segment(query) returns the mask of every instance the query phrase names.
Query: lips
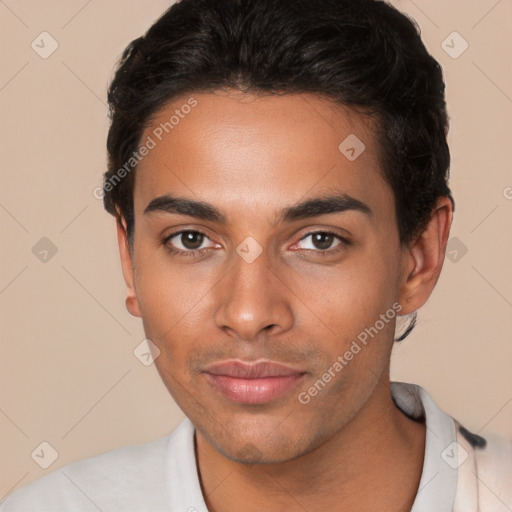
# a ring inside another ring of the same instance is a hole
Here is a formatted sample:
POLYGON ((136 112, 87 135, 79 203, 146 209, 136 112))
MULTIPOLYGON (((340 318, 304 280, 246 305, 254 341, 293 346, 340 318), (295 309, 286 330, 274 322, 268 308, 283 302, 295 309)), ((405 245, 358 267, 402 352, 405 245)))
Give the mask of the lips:
POLYGON ((215 364, 203 370, 207 381, 220 394, 231 401, 248 404, 261 404, 270 402, 282 396, 298 385, 304 376, 304 372, 279 363, 266 361, 252 362, 246 362, 235 360, 230 360, 215 364))

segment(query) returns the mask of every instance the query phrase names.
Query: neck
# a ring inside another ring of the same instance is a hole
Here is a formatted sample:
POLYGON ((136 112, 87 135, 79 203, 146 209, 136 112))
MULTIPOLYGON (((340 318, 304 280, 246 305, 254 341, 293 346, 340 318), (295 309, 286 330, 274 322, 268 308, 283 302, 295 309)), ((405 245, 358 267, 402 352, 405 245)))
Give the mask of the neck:
POLYGON ((388 378, 379 383, 365 405, 352 420, 325 443, 312 451, 287 462, 272 464, 246 465, 229 460, 212 447, 196 429, 196 448, 203 495, 210 512, 222 512, 239 508, 248 512, 264 510, 280 511, 302 510, 337 510, 362 512, 380 510, 410 511, 416 495, 422 471, 425 441, 425 424, 410 419, 393 404, 388 378))

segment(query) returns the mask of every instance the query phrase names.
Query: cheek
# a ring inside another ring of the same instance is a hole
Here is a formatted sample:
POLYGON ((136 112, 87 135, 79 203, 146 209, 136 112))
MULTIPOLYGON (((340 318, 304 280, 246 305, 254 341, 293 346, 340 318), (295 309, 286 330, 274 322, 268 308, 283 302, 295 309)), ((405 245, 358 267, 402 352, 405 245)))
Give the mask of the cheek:
POLYGON ((387 258, 372 247, 353 255, 337 267, 316 267, 306 275, 295 272, 290 282, 292 288, 314 314, 304 319, 303 328, 308 329, 307 324, 317 317, 332 334, 337 334, 346 341, 356 335, 364 328, 375 323, 381 313, 385 313, 395 301, 396 291, 395 281, 396 263, 393 259, 387 258))
POLYGON ((135 276, 137 297, 140 305, 142 315, 151 327, 157 327, 159 331, 165 333, 179 324, 188 322, 188 316, 194 317, 201 308, 201 301, 212 288, 211 278, 196 264, 176 264, 164 250, 160 249, 141 251, 136 261, 136 271, 135 276))

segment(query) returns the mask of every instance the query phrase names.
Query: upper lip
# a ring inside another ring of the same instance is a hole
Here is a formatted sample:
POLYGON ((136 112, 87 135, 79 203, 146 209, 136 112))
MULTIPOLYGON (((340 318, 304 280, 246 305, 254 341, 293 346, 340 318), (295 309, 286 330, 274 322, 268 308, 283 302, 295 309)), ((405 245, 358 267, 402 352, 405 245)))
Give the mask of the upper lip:
POLYGON ((281 377, 301 374, 305 372, 292 368, 283 364, 270 361, 266 361, 246 362, 238 360, 227 360, 212 365, 204 369, 203 372, 215 375, 249 379, 254 379, 272 377, 281 377))

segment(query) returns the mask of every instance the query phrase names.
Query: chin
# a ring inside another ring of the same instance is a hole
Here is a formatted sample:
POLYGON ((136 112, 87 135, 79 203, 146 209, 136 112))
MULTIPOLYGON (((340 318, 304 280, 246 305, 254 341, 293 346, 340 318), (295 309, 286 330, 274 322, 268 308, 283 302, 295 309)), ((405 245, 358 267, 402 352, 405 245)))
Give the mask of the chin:
POLYGON ((275 424, 259 430, 256 426, 252 428, 253 435, 249 434, 250 430, 246 428, 232 428, 227 432, 210 431, 205 438, 220 454, 232 461, 246 465, 283 463, 294 459, 314 449, 315 444, 314 440, 296 435, 301 430, 297 427, 280 430, 275 424))

